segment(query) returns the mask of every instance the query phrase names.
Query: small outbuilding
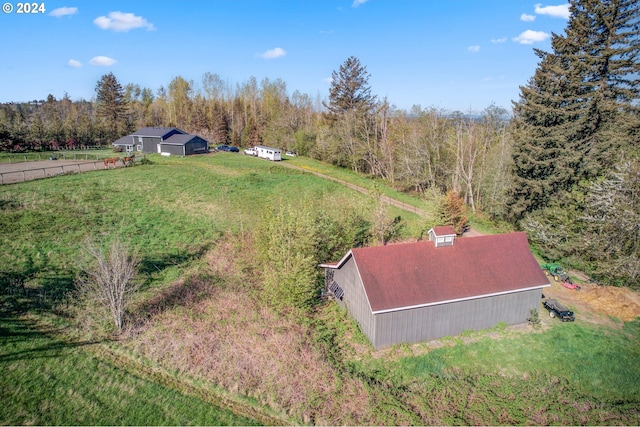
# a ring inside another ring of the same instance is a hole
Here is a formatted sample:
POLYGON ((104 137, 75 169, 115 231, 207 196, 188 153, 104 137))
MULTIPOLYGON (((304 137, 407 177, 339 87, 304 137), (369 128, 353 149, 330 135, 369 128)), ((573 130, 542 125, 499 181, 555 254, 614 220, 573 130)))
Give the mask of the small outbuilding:
POLYGON ((501 322, 508 324, 525 323, 530 316, 532 309, 539 309, 543 288, 551 285, 530 251, 526 234, 522 232, 457 239, 453 227, 435 227, 429 231, 430 241, 351 249, 339 262, 321 264, 325 269, 326 292, 332 295, 355 319, 376 350, 399 344, 420 342, 460 333, 465 330, 477 330, 490 328, 501 322))

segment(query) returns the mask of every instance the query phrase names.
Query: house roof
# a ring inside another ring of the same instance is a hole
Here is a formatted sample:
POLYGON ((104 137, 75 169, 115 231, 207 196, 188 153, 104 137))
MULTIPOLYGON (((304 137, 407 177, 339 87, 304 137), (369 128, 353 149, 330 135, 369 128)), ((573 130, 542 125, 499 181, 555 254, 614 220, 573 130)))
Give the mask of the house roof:
POLYGON ((164 138, 164 136, 172 131, 176 130, 183 135, 187 133, 175 127, 169 127, 171 128, 163 127, 143 127, 130 136, 136 136, 159 137, 164 138))
POLYGON ((353 257, 364 286, 371 310, 375 313, 475 298, 549 286, 548 280, 531 253, 525 232, 457 239, 453 246, 437 247, 430 241, 374 247, 354 248, 337 263, 321 265, 330 268, 341 268, 349 258, 353 257))
POLYGON ((126 135, 113 142, 112 145, 129 145, 133 144, 133 142, 132 135, 126 135))
POLYGON ((432 229, 436 235, 437 236, 443 236, 456 235, 455 227, 451 226, 436 226, 432 228, 432 229))
POLYGON ((163 145, 184 145, 196 138, 203 139, 196 135, 182 134, 174 134, 160 143, 163 145))

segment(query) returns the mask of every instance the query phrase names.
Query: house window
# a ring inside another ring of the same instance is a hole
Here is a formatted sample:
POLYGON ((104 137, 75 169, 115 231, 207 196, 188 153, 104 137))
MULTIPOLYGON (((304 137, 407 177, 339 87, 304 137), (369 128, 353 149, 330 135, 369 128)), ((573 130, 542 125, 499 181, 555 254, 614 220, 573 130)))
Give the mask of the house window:
POLYGON ((336 298, 341 300, 343 299, 344 291, 339 285, 336 281, 333 281, 330 286, 329 289, 333 294, 336 298))
POLYGON ((445 240, 447 243, 451 243, 453 241, 453 237, 451 236, 447 236, 445 239, 445 240))
POLYGON ((143 143, 143 137, 141 136, 138 137, 138 142, 141 143, 143 143))

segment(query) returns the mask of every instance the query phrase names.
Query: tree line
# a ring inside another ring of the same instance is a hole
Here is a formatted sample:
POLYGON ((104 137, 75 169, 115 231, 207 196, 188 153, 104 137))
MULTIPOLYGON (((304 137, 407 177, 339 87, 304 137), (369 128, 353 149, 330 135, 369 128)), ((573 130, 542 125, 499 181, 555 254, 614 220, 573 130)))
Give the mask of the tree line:
POLYGON ((96 98, 91 101, 49 98, 38 102, 0 105, 0 150, 43 149, 79 145, 106 145, 142 126, 175 126, 208 139, 212 145, 224 143, 243 147, 260 144, 275 146, 384 180, 397 188, 435 199, 450 191, 462 197, 472 213, 482 212, 495 220, 503 220, 528 231, 530 239, 546 256, 584 269, 604 283, 639 285, 640 259, 638 156, 640 133, 639 93, 640 87, 640 6, 633 0, 571 0, 571 15, 564 34, 552 34, 552 52, 533 49, 540 60, 532 78, 523 86, 511 112, 492 104, 476 116, 417 105, 408 110, 398 109, 372 92, 366 67, 352 55, 333 74, 327 100, 294 91, 291 95, 284 80, 266 78, 259 82, 254 77, 235 85, 213 73, 205 73, 199 83, 179 76, 155 91, 132 83, 122 86, 113 74, 104 75, 96 85, 96 98))

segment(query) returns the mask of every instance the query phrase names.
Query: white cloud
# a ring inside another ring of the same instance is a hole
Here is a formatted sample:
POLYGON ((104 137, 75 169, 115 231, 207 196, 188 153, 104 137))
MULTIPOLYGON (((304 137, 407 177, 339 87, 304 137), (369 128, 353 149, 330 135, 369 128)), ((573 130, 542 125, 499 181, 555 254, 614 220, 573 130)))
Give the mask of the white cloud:
POLYGON ((507 37, 501 37, 503 38, 491 39, 491 43, 505 43, 507 41, 507 37))
POLYGON ((57 8, 50 12, 49 14, 50 16, 59 17, 77 14, 79 8, 75 7, 60 7, 62 8, 57 8))
POLYGON ((354 0, 352 4, 352 7, 356 8, 361 5, 366 3, 369 0, 354 0))
POLYGON ((476 53, 480 51, 480 47, 479 45, 475 45, 473 46, 469 46, 467 49, 468 51, 472 53, 476 53))
POLYGON ((544 32, 540 31, 526 30, 517 37, 513 38, 513 40, 521 44, 531 44, 543 41, 550 37, 550 35, 544 32))
POLYGON ((261 54, 259 56, 263 58, 264 59, 273 59, 281 57, 286 55, 286 51, 282 48, 276 47, 276 48, 268 50, 261 54))
POLYGON ((535 14, 546 15, 567 19, 569 19, 570 15, 569 6, 571 6, 568 3, 555 6, 543 6, 540 4, 535 4, 535 14))
POLYGON ((116 63, 117 62, 115 59, 104 56, 97 56, 92 58, 89 62, 91 65, 98 66, 110 66, 116 63))
POLYGON ((531 22, 535 20, 537 16, 533 15, 525 14, 524 13, 520 16, 520 20, 526 22, 531 22))
POLYGON ((79 61, 74 59, 70 59, 67 64, 70 67, 74 68, 78 68, 82 66, 82 63, 79 61))
POLYGON ((102 29, 109 29, 114 31, 123 32, 138 28, 145 28, 148 30, 155 30, 155 27, 144 18, 133 14, 134 13, 124 13, 119 11, 109 12, 108 17, 100 16, 93 21, 95 25, 102 29))

